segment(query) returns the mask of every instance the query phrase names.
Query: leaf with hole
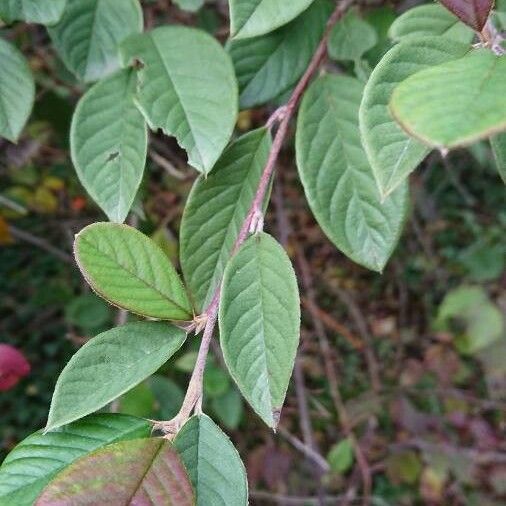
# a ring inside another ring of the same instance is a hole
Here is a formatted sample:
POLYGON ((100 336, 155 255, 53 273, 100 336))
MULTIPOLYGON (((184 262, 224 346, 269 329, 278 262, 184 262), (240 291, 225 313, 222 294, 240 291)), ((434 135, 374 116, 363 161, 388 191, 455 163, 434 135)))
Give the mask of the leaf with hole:
POLYGON ((328 0, 316 0, 306 11, 287 25, 267 35, 243 40, 233 40, 228 42, 227 49, 232 59, 239 84, 240 96, 240 105, 242 109, 261 105, 275 98, 295 84, 305 70, 314 53, 324 31, 327 19, 331 12, 332 6, 328 0))
POLYGON ((495 136, 490 139, 492 149, 494 156, 497 169, 504 183, 506 184, 506 133, 502 133, 495 136))
POLYGON ((388 108, 391 95, 396 85, 415 73, 427 68, 462 57, 470 50, 470 46, 442 37, 413 37, 398 44, 387 53, 374 70, 365 87, 359 113, 359 119, 362 141, 382 198, 386 197, 396 189, 418 165, 430 151, 425 145, 409 136, 392 117, 388 108))
POLYGON ((442 149, 449 149, 470 144, 476 141, 506 130, 506 58, 498 56, 487 49, 479 49, 460 59, 442 64, 419 72, 411 76, 396 87, 390 101, 390 109, 394 117, 407 132, 429 145, 442 149))
POLYGON ((0 38, 0 59, 2 63, 2 72, 0 72, 0 136, 5 138, 12 142, 16 142, 27 121, 33 106, 35 94, 35 86, 32 74, 28 65, 23 55, 10 43, 0 38))
POLYGON ((330 34, 328 42, 328 48, 329 56, 333 59, 339 61, 347 60, 354 61, 360 60, 364 53, 375 46, 378 41, 378 37, 375 28, 365 21, 354 11, 350 10, 345 15, 333 28, 330 34))
POLYGON ((195 491, 197 506, 246 506, 248 502, 248 487, 245 468, 237 451, 229 439, 213 421, 203 414, 189 419, 176 436, 174 444, 187 470, 195 491))
POLYGON ((76 237, 74 245, 75 257, 82 274, 96 293, 115 305, 141 315, 160 319, 177 320, 192 320, 192 309, 184 287, 176 271, 161 248, 149 238, 134 228, 126 225, 107 223, 95 223, 84 228, 76 237))
POLYGON ((164 26, 143 34, 130 37, 120 46, 124 66, 138 62, 137 74, 138 78, 136 101, 152 130, 161 129, 168 135, 173 135, 183 149, 187 150, 189 163, 200 172, 209 173, 231 137, 236 120, 238 95, 236 78, 229 56, 214 38, 202 31, 184 27, 164 26))
POLYGON ((129 212, 142 179, 147 151, 147 131, 144 119, 133 100, 136 78, 133 70, 120 70, 112 76, 101 81, 92 87, 81 99, 74 113, 70 138, 72 159, 81 182, 95 202, 102 208, 112 222, 123 222, 129 212))
POLYGON ((410 9, 397 18, 392 24, 389 30, 389 37, 396 42, 412 37, 427 36, 437 36, 449 38, 464 43, 471 43, 474 36, 473 30, 461 22, 455 15, 439 4, 428 4, 414 7, 410 9))
POLYGON ((162 438, 151 438, 126 441, 107 446, 79 459, 49 483, 35 503, 35 506, 81 506, 93 504, 110 504, 116 506, 129 506, 153 504, 168 506, 192 506, 194 502, 192 487, 185 469, 178 455, 170 443, 162 438))
POLYGON ((284 0, 229 0, 230 12, 230 26, 231 36, 236 39, 250 38, 268 33, 292 20, 307 8, 314 0, 291 0, 289 3, 284 0))
POLYGON ((180 237, 180 251, 181 263, 185 279, 192 294, 196 308, 201 312, 211 301, 212 297, 222 278, 224 270, 241 227, 251 205, 265 165, 271 145, 271 136, 268 129, 262 128, 245 135, 233 142, 225 151, 209 176, 197 179, 187 201, 183 215, 180 237))
POLYGON ((143 23, 142 11, 138 0, 67 0, 67 6, 62 17, 58 23, 48 29, 49 34, 55 48, 65 64, 78 78, 86 82, 96 81, 112 73, 119 68, 118 46, 128 36, 142 31, 143 23))
POLYGON ((86 454, 106 445, 120 441, 148 437, 151 432, 151 424, 145 420, 120 414, 99 414, 90 416, 66 426, 44 434, 40 431, 29 436, 18 444, 4 460, 0 469, 0 504, 6 505, 10 504, 18 506, 31 506, 45 486, 62 470, 76 460, 86 454))
POLYGON ((53 395, 46 430, 50 430, 74 421, 99 409, 140 383, 158 370, 181 346, 187 337, 183 330, 163 322, 136 322, 120 326, 100 334, 81 347, 64 368, 57 381, 53 395))
POLYGON ((269 234, 259 233, 249 238, 227 265, 224 276, 219 313, 220 340, 226 365, 244 397, 269 427, 274 428, 278 425, 280 414, 292 372, 299 340, 300 324, 300 307, 297 281, 290 260, 281 246, 269 234))
POLYGON ((369 164, 361 143, 358 125, 358 111, 364 86, 356 79, 343 76, 324 76, 315 81, 306 93, 302 103, 297 124, 296 145, 297 164, 308 202, 320 226, 333 243, 345 254, 356 262, 372 270, 381 271, 395 248, 401 233, 407 210, 408 193, 406 183, 389 198, 382 202, 369 164))
POLYGON ((494 4, 494 0, 439 0, 443 5, 465 23, 478 32, 482 30, 488 18, 490 12, 494 4))
POLYGON ((0 18, 7 23, 12 23, 13 21, 20 20, 30 23, 37 23, 46 25, 50 25, 59 21, 63 13, 67 0, 53 0, 40 2, 40 0, 0 0, 0 18))

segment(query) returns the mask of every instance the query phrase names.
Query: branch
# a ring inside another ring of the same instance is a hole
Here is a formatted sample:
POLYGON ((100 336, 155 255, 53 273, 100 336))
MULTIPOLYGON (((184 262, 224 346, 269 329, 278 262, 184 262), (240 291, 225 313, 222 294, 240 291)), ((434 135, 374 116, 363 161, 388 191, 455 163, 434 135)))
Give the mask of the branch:
MULTIPOLYGON (((235 254, 251 232, 260 231, 263 227, 263 219, 262 206, 278 157, 287 135, 290 122, 306 89, 327 53, 327 42, 332 28, 355 0, 341 0, 336 6, 327 23, 325 32, 305 72, 301 78, 286 105, 281 108, 276 115, 276 121, 279 120, 279 125, 253 201, 232 249, 231 256, 235 254)), ((209 348, 217 318, 221 288, 221 280, 211 302, 202 315, 206 320, 204 331, 195 367, 180 411, 175 418, 167 422, 155 422, 155 428, 160 429, 170 435, 176 433, 189 417, 196 406, 199 412, 202 399, 203 383, 203 373, 209 348)), ((268 126, 273 126, 274 121, 269 121, 268 126)))

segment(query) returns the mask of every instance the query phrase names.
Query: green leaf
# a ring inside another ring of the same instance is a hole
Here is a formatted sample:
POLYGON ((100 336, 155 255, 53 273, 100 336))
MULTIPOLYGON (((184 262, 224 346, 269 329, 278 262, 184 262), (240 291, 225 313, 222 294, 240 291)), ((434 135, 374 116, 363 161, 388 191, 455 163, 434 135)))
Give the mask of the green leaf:
POLYGON ((279 244, 270 235, 259 233, 249 238, 226 266, 220 303, 219 322, 221 345, 226 365, 244 397, 268 426, 273 428, 277 426, 294 364, 299 339, 300 321, 300 309, 297 282, 290 260, 279 244))
POLYGON ((238 453, 229 439, 213 421, 205 415, 191 417, 175 437, 174 444, 187 470, 195 491, 197 506, 244 506, 248 504, 248 487, 245 469, 238 453))
POLYGON ((412 37, 425 36, 437 36, 449 38, 464 43, 470 43, 474 36, 474 31, 464 24, 454 15, 441 5, 437 4, 429 4, 414 7, 397 18, 391 26, 389 30, 389 35, 392 40, 399 41, 412 37))
POLYGON ((204 392, 206 396, 212 399, 220 396, 227 392, 230 386, 230 377, 222 368, 216 365, 211 361, 209 361, 204 372, 204 392))
POLYGON ((236 39, 244 39, 262 35, 268 33, 292 20, 307 8, 314 0, 291 0, 289 3, 284 0, 229 0, 230 12, 231 36, 236 39))
POLYGON ((67 67, 80 79, 86 82, 91 82, 101 79, 118 69, 119 63, 118 46, 124 39, 132 34, 141 32, 143 25, 142 11, 138 0, 124 0, 120 1, 102 0, 67 0, 67 6, 60 21, 48 30, 50 36, 55 48, 67 67))
POLYGON ((179 320, 188 320, 192 318, 192 311, 185 289, 174 268, 160 247, 150 239, 134 228, 124 225, 109 223, 95 223, 84 228, 76 237, 74 247, 76 260, 83 275, 96 293, 115 305, 141 315, 160 319, 179 320))
POLYGON ((374 70, 365 88, 359 114, 360 127, 363 144, 383 199, 396 189, 418 165, 430 151, 425 145, 407 135, 391 116, 388 107, 391 95, 396 85, 417 72, 435 65, 464 56, 471 48, 467 45, 441 37, 427 37, 417 38, 413 37, 398 44, 387 53, 374 70))
POLYGON ((199 10, 204 4, 204 0, 175 0, 175 4, 181 9, 185 11, 191 12, 195 12, 199 10))
POLYGON ((54 479, 45 489, 34 506, 77 506, 110 504, 116 506, 155 504, 167 506, 194 506, 193 492, 187 473, 176 452, 168 441, 162 438, 128 440, 107 446, 79 459, 54 479))
POLYGON ((124 65, 141 62, 137 71, 138 79, 136 101, 152 130, 160 128, 168 135, 173 135, 181 146, 187 151, 189 164, 205 174, 210 171, 228 142, 235 124, 237 112, 237 84, 229 56, 214 38, 202 31, 185 27, 163 26, 144 34, 130 37, 121 45, 121 54, 124 65))
POLYGON ((0 60, 2 63, 2 70, 0 73, 0 137, 3 137, 13 142, 16 142, 27 121, 33 106, 35 94, 35 84, 29 67, 23 55, 10 43, 0 38, 0 60))
POLYGON ((124 221, 132 205, 143 176, 147 150, 147 130, 143 116, 134 104, 133 97, 136 79, 134 72, 129 70, 121 70, 112 76, 97 83, 81 99, 75 111, 72 123, 70 135, 72 159, 81 182, 95 202, 102 208, 111 221, 120 222, 124 221))
POLYGON ((408 193, 406 184, 382 203, 372 171, 361 143, 358 125, 358 111, 364 85, 354 78, 328 75, 317 79, 305 94, 299 114, 296 139, 297 164, 308 202, 320 226, 333 243, 345 254, 356 262, 372 270, 381 271, 395 248, 401 233, 407 210, 408 193))
POLYGON ((180 253, 182 269, 187 283, 191 291, 196 308, 200 311, 207 307, 221 279, 239 231, 251 205, 271 148, 271 136, 268 129, 262 128, 245 135, 233 142, 225 151, 209 176, 197 179, 189 196, 183 215, 180 236, 180 253))
POLYGON ((243 408, 243 403, 241 395, 235 387, 231 387, 226 393, 219 397, 212 399, 211 405, 214 412, 222 424, 226 426, 228 429, 233 430, 237 429, 241 421, 244 409, 243 408))
POLYGON ((165 420, 169 420, 176 416, 183 402, 184 394, 180 387, 171 380, 163 376, 157 375, 153 375, 148 381, 151 390, 154 394, 160 419, 165 420))
POLYGON ((499 173, 504 183, 506 184, 506 132, 495 136, 490 139, 490 141, 496 164, 499 173))
POLYGON ((125 414, 151 419, 155 417, 155 403, 156 403, 154 395, 149 386, 147 381, 146 381, 139 384, 124 394, 119 399, 119 404, 118 411, 125 414))
POLYGON ((178 328, 161 322, 135 322, 101 333, 81 347, 64 368, 57 381, 51 404, 46 430, 50 430, 76 420, 99 409, 140 383, 156 371, 181 347, 186 337, 185 332, 178 328))
POLYGON ((86 293, 71 300, 65 307, 65 318, 70 324, 75 325, 86 332, 97 330, 111 320, 112 313, 111 308, 104 300, 91 293, 86 293))
POLYGON ((356 61, 360 59, 364 53, 375 46, 378 41, 378 37, 374 28, 368 23, 360 18, 355 11, 351 10, 334 26, 329 37, 328 46, 329 56, 337 61, 346 60, 356 61))
POLYGON ((34 0, 0 0, 0 18, 4 21, 9 24, 16 20, 21 20, 30 23, 37 23, 46 25, 50 25, 59 21, 63 13, 67 0, 52 0, 48 1, 34 0))
POLYGON ((348 438, 342 440, 338 443, 332 446, 327 456, 327 460, 332 470, 339 473, 344 473, 349 470, 353 463, 354 457, 353 442, 348 438))
POLYGON ((108 444, 120 441, 144 437, 148 437, 151 431, 151 424, 144 420, 120 414, 99 414, 90 416, 66 426, 44 434, 40 431, 29 436, 17 445, 8 455, 0 468, 0 505, 31 506, 44 487, 63 469, 82 456, 108 444))
POLYGON ((506 59, 496 55, 488 49, 479 49, 460 59, 442 64, 419 72, 411 76, 396 87, 390 101, 390 109, 395 118, 407 132, 429 145, 442 149, 449 149, 470 144, 476 141, 506 130, 506 59))
POLYGON ((316 0, 304 13, 287 25, 267 35, 245 40, 233 40, 228 43, 227 47, 233 62, 239 85, 240 95, 240 107, 244 109, 261 105, 275 98, 296 83, 305 70, 323 34, 327 20, 332 10, 332 5, 326 0, 316 0))

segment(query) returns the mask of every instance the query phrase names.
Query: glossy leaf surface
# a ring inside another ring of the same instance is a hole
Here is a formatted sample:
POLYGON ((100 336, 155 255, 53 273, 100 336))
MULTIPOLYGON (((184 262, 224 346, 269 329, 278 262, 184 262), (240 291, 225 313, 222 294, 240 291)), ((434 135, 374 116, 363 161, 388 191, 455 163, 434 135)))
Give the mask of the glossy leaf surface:
POLYGON ((125 220, 132 205, 143 176, 147 150, 147 130, 143 116, 134 104, 133 97, 136 79, 132 70, 121 70, 112 76, 99 82, 82 97, 75 111, 71 129, 71 150, 73 162, 81 182, 95 202, 104 210, 110 220, 121 223, 125 220))
POLYGON ((185 332, 178 328, 161 322, 136 322, 120 326, 100 334, 82 346, 66 365, 59 377, 53 395, 46 430, 50 430, 74 421, 99 409, 129 390, 154 373, 181 347, 186 337, 185 332))
POLYGON ((296 140, 297 164, 308 202, 320 226, 332 242, 345 254, 356 262, 372 270, 381 271, 386 263, 398 241, 406 214, 408 193, 406 184, 382 203, 371 169, 361 143, 358 125, 358 110, 364 86, 356 79, 342 76, 325 76, 318 79, 305 94, 299 114, 296 140))
POLYGON ((268 426, 274 428, 278 425, 280 414, 293 368, 299 339, 300 323, 300 312, 297 282, 289 259, 281 246, 269 234, 259 233, 249 238, 227 265, 223 283, 219 315, 220 339, 226 365, 244 397, 268 426))
POLYGON ((109 223, 96 223, 84 228, 76 237, 74 247, 75 256, 80 269, 87 281, 96 293, 115 305, 145 316, 161 319, 178 320, 187 320, 192 318, 192 310, 184 287, 176 271, 161 248, 149 238, 134 228, 124 225, 109 223))

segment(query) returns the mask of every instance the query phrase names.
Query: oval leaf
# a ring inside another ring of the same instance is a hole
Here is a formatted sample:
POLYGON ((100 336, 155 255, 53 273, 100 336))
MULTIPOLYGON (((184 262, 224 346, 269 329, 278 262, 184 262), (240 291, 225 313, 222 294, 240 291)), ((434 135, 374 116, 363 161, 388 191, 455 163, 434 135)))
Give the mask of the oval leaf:
POLYGON ((123 222, 128 214, 143 176, 147 150, 147 131, 144 118, 133 102, 136 78, 134 71, 122 70, 112 76, 96 84, 81 99, 74 113, 70 135, 72 159, 81 182, 95 202, 102 208, 112 222, 123 222))
POLYGON ((448 149, 466 145, 500 132, 506 130, 506 58, 498 56, 486 48, 473 52, 460 59, 419 72, 405 80, 395 88, 390 104, 392 114, 406 131, 429 145, 442 149, 448 149))
POLYGON ((86 82, 92 82, 100 79, 117 70, 119 66, 118 47, 121 41, 132 34, 141 32, 143 25, 142 11, 138 0, 67 0, 67 6, 60 21, 48 30, 54 46, 67 67, 80 79, 86 82))
POLYGON ((10 504, 18 506, 31 506, 45 486, 62 470, 76 460, 86 454, 106 445, 120 441, 145 437, 149 436, 152 428, 151 424, 145 420, 120 414, 99 414, 90 416, 66 426, 44 434, 40 431, 29 436, 17 445, 8 455, 0 468, 0 504, 10 504))
POLYGON ((381 271, 391 254, 398 241, 406 214, 408 193, 406 184, 382 204, 371 169, 361 143, 358 125, 358 113, 363 87, 355 78, 337 76, 325 76, 318 79, 305 94, 299 115, 296 140, 297 164, 308 202, 323 231, 341 251, 358 263, 372 270, 381 271))
POLYGON ((178 142, 188 153, 189 164, 204 173, 209 172, 230 139, 236 121, 238 96, 237 85, 232 65, 228 55, 214 38, 202 31, 183 27, 159 27, 142 35, 131 37, 121 45, 122 58, 125 65, 135 62, 140 62, 136 100, 151 129, 161 128, 166 134, 175 136, 178 142))
POLYGON ((50 430, 74 421, 99 409, 129 390, 158 370, 182 345, 186 337, 185 332, 178 328, 161 322, 136 322, 112 329, 100 334, 81 347, 64 368, 57 381, 51 404, 46 430, 50 430))
POLYGON ((494 0, 440 0, 443 5, 452 12, 470 27, 479 32, 482 30, 488 18, 490 12, 494 4, 494 0))
POLYGON ((34 0, 0 0, 0 18, 8 24, 16 20, 22 20, 29 23, 36 23, 48 25, 58 22, 62 15, 66 4, 66 0, 52 0, 48 1, 34 0))
POLYGON ((248 487, 245 468, 237 451, 229 439, 213 421, 205 415, 191 417, 176 436, 174 444, 187 470, 195 492, 197 506, 244 506, 248 504, 248 487))
POLYGON ((395 41, 400 41, 410 37, 425 36, 439 36, 448 38, 465 43, 470 43, 474 36, 474 31, 464 24, 454 15, 442 6, 438 4, 429 4, 414 7, 401 15, 393 22, 389 29, 389 37, 395 41))
POLYGON ((390 98, 396 85, 418 71, 464 56, 471 49, 468 45, 440 37, 421 37, 402 41, 388 52, 373 71, 365 87, 359 113, 359 118, 362 141, 382 197, 384 198, 397 188, 418 165, 430 151, 425 145, 407 135, 392 117, 388 109, 390 98))
POLYGON ((355 12, 351 10, 335 25, 330 34, 328 42, 328 46, 329 56, 337 61, 346 60, 355 61, 360 59, 364 53, 376 45, 378 38, 376 31, 370 24, 360 18, 355 12))
POLYGON ((240 229, 251 205, 270 150, 271 138, 269 130, 262 128, 247 134, 238 139, 227 148, 208 177, 201 177, 195 182, 186 204, 181 225, 180 242, 180 253, 182 269, 197 310, 202 311, 210 302, 214 292, 221 281, 225 267, 240 229))
POLYGON ((194 502, 193 493, 187 473, 176 452, 168 441, 162 438, 151 438, 120 442, 98 450, 76 461, 52 481, 37 500, 34 506, 81 506, 93 504, 110 504, 114 506, 130 506, 150 504, 169 506, 192 506, 194 502))
POLYGON ((220 339, 226 365, 244 397, 268 426, 273 428, 277 426, 294 364, 299 339, 300 323, 300 309, 297 282, 290 260, 279 244, 267 234, 259 233, 249 238, 227 265, 224 276, 219 315, 220 339))
POLYGON ((316 0, 304 13, 287 25, 267 35, 250 39, 229 41, 227 48, 232 59, 239 84, 240 96, 240 105, 242 109, 261 105, 275 98, 296 83, 305 70, 323 34, 327 20, 332 10, 332 5, 326 0, 316 0))
POLYGON ((284 0, 229 0, 231 30, 231 35, 236 39, 250 38, 268 33, 292 20, 308 7, 314 0, 291 0, 289 3, 284 0))
POLYGON ((185 289, 174 268, 163 251, 156 243, 134 228, 124 225, 109 223, 95 223, 83 229, 76 237, 74 245, 75 256, 81 272, 96 293, 115 305, 147 317, 174 320, 188 320, 192 318, 192 311, 185 289))
POLYGON ((506 133, 502 133, 491 138, 490 141, 492 149, 496 163, 497 169, 504 183, 506 184, 506 133))
POLYGON ((2 63, 2 70, 0 73, 0 137, 3 137, 13 142, 17 141, 20 134, 25 125, 33 106, 35 93, 35 86, 32 74, 24 57, 13 45, 0 38, 0 60, 2 63))

